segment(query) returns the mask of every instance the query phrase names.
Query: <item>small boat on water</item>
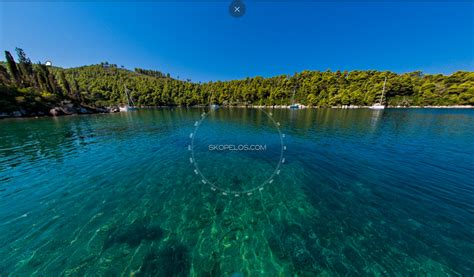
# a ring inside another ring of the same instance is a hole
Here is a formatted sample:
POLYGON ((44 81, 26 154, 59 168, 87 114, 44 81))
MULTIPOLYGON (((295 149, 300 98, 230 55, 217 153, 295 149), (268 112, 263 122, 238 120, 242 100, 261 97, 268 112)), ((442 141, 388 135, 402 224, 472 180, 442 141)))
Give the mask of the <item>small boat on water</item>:
POLYGON ((294 98, 295 98, 296 86, 293 89, 293 90, 291 102, 292 104, 288 107, 291 109, 298 109, 302 108, 302 105, 301 105, 297 103, 295 103, 294 98))
POLYGON ((385 77, 382 93, 381 97, 379 102, 375 103, 370 107, 369 107, 370 109, 379 110, 385 109, 385 105, 383 103, 384 92, 385 92, 387 78, 385 77))
POLYGON ((288 107, 291 109, 300 109, 300 105, 298 104, 293 104, 288 107))
POLYGON ((219 105, 217 104, 211 104, 210 107, 212 110, 215 110, 219 108, 219 105))
POLYGON ((120 112, 126 112, 136 110, 138 109, 135 105, 133 101, 133 99, 131 99, 129 91, 125 85, 124 88, 124 89, 127 100, 127 105, 120 106, 119 109, 120 112))
POLYGON ((385 106, 384 105, 379 103, 376 103, 368 108, 372 109, 377 110, 385 109, 385 106))
POLYGON ((120 112, 126 112, 136 110, 138 110, 138 108, 133 106, 125 105, 124 106, 120 106, 119 109, 120 112))

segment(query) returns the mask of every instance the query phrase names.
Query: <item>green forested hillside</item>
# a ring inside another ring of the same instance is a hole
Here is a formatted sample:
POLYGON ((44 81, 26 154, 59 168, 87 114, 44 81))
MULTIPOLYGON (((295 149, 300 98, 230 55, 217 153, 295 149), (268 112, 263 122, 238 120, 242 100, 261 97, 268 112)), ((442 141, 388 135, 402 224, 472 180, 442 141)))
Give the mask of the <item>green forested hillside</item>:
POLYGON ((136 104, 146 106, 178 105, 185 106, 213 103, 232 105, 252 104, 257 105, 285 105, 290 104, 293 91, 295 91, 295 101, 303 104, 322 107, 344 105, 370 105, 379 99, 385 77, 387 77, 386 94, 386 102, 390 105, 415 105, 419 106, 430 105, 474 105, 474 72, 457 72, 451 75, 430 75, 419 72, 400 74, 376 71, 305 71, 289 76, 283 75, 269 78, 255 77, 240 80, 200 83, 175 79, 159 71, 136 68, 132 71, 106 63, 67 69, 46 66, 42 64, 33 64, 21 49, 17 49, 17 60, 6 50, 6 62, 0 63, 0 112, 7 112, 21 108, 27 110, 45 110, 64 100, 91 107, 117 105, 124 102, 124 92, 125 86, 131 91, 131 95, 136 104))

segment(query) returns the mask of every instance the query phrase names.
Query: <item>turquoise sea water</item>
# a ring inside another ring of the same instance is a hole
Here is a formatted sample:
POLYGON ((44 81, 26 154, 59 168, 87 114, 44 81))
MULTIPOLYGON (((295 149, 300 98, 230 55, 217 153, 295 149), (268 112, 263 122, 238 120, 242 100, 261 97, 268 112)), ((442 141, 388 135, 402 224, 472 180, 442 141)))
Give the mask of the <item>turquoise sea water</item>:
POLYGON ((435 109, 341 110, 276 110, 220 109, 201 117, 202 109, 162 109, 113 114, 31 119, 9 119, 0 121, 0 276, 62 275, 71 276, 314 276, 394 276, 472 276, 474 270, 474 110, 435 109), (265 151, 209 151, 209 144, 247 144, 267 146, 265 151))

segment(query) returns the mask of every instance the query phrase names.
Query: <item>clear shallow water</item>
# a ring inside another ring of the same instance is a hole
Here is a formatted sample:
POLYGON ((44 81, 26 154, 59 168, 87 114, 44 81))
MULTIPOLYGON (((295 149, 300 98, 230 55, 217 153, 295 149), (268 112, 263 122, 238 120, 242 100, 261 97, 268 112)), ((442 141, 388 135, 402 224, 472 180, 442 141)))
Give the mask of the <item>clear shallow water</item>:
MULTIPOLYGON (((225 276, 240 273, 244 276, 385 275, 472 275, 474 271, 474 143, 474 110, 386 110, 382 112, 367 110, 273 110, 273 118, 281 123, 280 129, 285 135, 285 161, 273 182, 249 196, 223 195, 202 182, 190 162, 189 137, 202 110, 196 109, 142 111, 119 114, 0 121, 0 275, 60 275, 225 276)), ((199 133, 202 145, 209 141, 222 142, 232 138, 249 138, 256 143, 267 143, 270 151, 263 153, 217 153, 206 153, 205 147, 198 148, 199 164, 210 178, 236 190, 258 186, 277 162, 278 144, 274 127, 261 112, 234 109, 217 111, 199 133)))

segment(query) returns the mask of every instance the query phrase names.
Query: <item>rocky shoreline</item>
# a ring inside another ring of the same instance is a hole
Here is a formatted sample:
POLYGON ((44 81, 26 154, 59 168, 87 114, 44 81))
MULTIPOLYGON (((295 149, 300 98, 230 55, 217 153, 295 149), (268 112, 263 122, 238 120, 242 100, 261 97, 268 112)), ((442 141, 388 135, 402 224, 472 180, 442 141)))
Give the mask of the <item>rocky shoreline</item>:
MULTIPOLYGON (((14 118, 37 117, 73 115, 106 113, 113 113, 120 112, 119 106, 101 107, 91 107, 83 105, 74 104, 69 102, 64 102, 59 105, 50 109, 48 112, 41 111, 31 112, 21 108, 15 111, 9 112, 0 112, 0 119, 5 118, 14 118)), ((474 105, 454 105, 450 106, 387 106, 387 108, 402 109, 409 109, 416 108, 420 109, 427 108, 434 109, 432 108, 441 109, 467 109, 474 108, 474 105)), ((300 105, 300 109, 322 109, 326 108, 335 109, 367 109, 371 106, 357 106, 347 105, 326 107, 308 106, 300 105)), ((291 106, 285 105, 275 105, 271 106, 253 105, 240 105, 230 106, 221 106, 227 108, 259 108, 282 109, 287 109, 291 106)), ((138 108, 146 109, 171 108, 182 107, 180 106, 142 106, 138 108)), ((190 107, 192 108, 207 107, 203 105, 198 105, 190 107)))
POLYGON ((106 113, 110 113, 119 112, 119 106, 103 107, 93 107, 82 105, 72 103, 68 101, 63 101, 58 105, 48 110, 38 111, 30 111, 26 109, 22 108, 9 112, 4 112, 0 111, 0 119, 5 118, 13 118, 36 117, 54 116, 73 115, 89 114, 106 113))

